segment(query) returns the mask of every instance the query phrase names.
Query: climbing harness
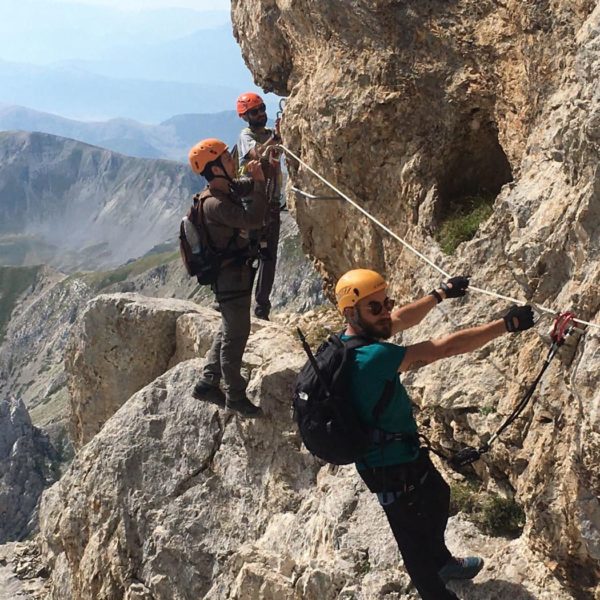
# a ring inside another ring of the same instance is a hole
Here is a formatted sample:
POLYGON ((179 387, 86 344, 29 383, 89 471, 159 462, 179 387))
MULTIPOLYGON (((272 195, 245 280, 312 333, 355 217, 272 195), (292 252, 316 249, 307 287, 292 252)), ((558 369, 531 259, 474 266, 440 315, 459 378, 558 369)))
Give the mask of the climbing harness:
POLYGON ((426 442, 430 449, 449 463, 452 468, 458 470, 480 459, 484 453, 488 452, 493 443, 523 412, 531 399, 536 388, 558 350, 564 343, 567 336, 577 332, 583 333, 583 330, 574 327, 575 315, 571 312, 560 313, 555 319, 551 335, 552 343, 542 367, 537 376, 515 408, 491 437, 478 448, 470 447, 464 448, 450 456, 444 455, 431 448, 430 444, 426 442))

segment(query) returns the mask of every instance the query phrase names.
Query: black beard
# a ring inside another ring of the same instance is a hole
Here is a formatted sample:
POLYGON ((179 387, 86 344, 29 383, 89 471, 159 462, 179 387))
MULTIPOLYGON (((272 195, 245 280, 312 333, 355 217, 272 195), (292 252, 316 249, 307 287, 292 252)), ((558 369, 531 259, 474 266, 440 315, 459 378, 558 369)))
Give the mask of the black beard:
POLYGON ((356 312, 356 325, 362 330, 362 334, 369 338, 380 339, 389 339, 392 334, 392 325, 390 316, 387 318, 374 324, 366 322, 362 317, 357 307, 356 312))
POLYGON ((264 127, 267 123, 268 118, 266 114, 264 114, 261 116, 256 118, 248 117, 248 123, 251 129, 252 128, 260 128, 264 127))

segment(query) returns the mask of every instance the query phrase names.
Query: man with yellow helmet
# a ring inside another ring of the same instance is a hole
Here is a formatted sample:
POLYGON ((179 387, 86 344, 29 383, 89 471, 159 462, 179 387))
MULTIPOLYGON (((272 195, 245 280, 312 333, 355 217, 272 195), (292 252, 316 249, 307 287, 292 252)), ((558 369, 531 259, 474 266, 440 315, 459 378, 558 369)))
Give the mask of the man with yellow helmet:
POLYGON ((225 143, 218 139, 210 138, 197 143, 189 152, 189 159, 192 170, 205 178, 208 184, 200 196, 200 206, 201 220, 211 245, 224 256, 216 282, 212 286, 222 319, 221 327, 207 355, 201 378, 193 390, 193 395, 198 398, 231 408, 247 416, 257 416, 261 410, 249 401, 246 395, 246 382, 241 374, 242 357, 250 331, 250 309, 254 270, 251 263, 248 231, 260 226, 263 222, 267 205, 265 191, 265 181, 259 161, 250 161, 246 168, 251 179, 235 181, 236 167, 225 143), (219 388, 222 380, 225 394, 219 388))
POLYGON ((452 600, 458 597, 445 586, 449 579, 472 579, 484 565, 480 557, 454 558, 445 545, 444 536, 449 510, 450 489, 430 460, 426 449, 420 448, 417 428, 408 394, 400 380, 399 373, 421 368, 440 359, 472 351, 506 332, 523 331, 533 326, 533 313, 530 306, 512 307, 502 319, 406 347, 384 341, 392 335, 416 325, 440 302, 465 295, 470 281, 465 277, 453 277, 423 298, 398 308, 387 294, 388 285, 379 273, 366 269, 353 269, 340 278, 335 289, 337 304, 347 323, 342 340, 346 341, 355 336, 367 337, 368 342, 351 351, 349 363, 345 372, 353 406, 362 422, 375 432, 373 442, 366 454, 356 465, 360 476, 372 492, 376 493, 386 515, 404 561, 406 569, 423 600, 452 600))

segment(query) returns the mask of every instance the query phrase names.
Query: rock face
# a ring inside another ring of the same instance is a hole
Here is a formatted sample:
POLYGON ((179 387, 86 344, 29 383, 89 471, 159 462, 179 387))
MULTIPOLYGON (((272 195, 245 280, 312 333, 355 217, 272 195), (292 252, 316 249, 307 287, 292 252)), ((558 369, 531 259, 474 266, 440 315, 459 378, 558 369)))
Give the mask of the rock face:
MULTIPOLYGON (((180 300, 155 300, 148 298, 139 303, 133 294, 119 295, 101 295, 92 300, 86 309, 79 327, 74 333, 71 346, 67 352, 66 369, 69 377, 72 423, 72 436, 76 446, 83 446, 98 432, 109 417, 133 394, 165 372, 177 353, 177 323, 184 314, 194 312, 194 305, 180 300)), ((220 319, 217 313, 202 323, 212 331, 220 319)), ((195 348, 191 347, 187 358, 191 358, 195 348)), ((178 357, 185 351, 179 348, 178 357)))
MULTIPOLYGON (((581 319, 598 322, 600 303, 600 199, 599 143, 600 7, 591 0, 546 2, 396 2, 392 0, 300 2, 281 0, 232 0, 234 28, 246 60, 260 85, 289 97, 283 121, 284 143, 381 221, 425 253, 447 272, 472 274, 472 284, 560 310, 573 309, 581 319), (453 257, 442 254, 434 237, 447 214, 476 194, 496 196, 492 213, 472 241, 460 245, 453 257)), ((594 328, 578 346, 575 355, 554 363, 539 393, 540 399, 487 456, 480 477, 516 495, 527 511, 527 543, 557 565, 557 573, 575 586, 593 588, 600 580, 600 502, 600 441, 598 379, 598 330, 594 328)), ((517 402, 545 354, 544 342, 530 332, 519 339, 504 339, 474 356, 424 370, 408 378, 412 393, 430 417, 434 438, 447 446, 472 443, 494 431, 517 402)), ((396 298, 408 300, 427 292, 441 277, 343 201, 297 200, 295 210, 304 243, 329 283, 356 264, 385 272, 396 298)), ((408 342, 487 320, 507 308, 506 302, 473 293, 468 303, 443 304, 415 333, 404 336, 408 342)), ((290 164, 290 183, 311 193, 331 193, 302 166, 290 164)))
MULTIPOLYGON (((71 431, 74 444, 79 448, 92 439, 111 415, 135 393, 178 362, 205 354, 210 347, 212 335, 220 325, 219 313, 209 311, 203 320, 190 320, 189 314, 200 309, 194 304, 177 299, 164 300, 145 298, 130 294, 98 295, 87 306, 78 325, 72 332, 71 343, 66 353, 66 367, 71 406, 71 431)), ((261 328, 261 322, 255 322, 252 327, 255 332, 261 328)), ((310 296, 303 296, 302 301, 310 305, 310 296)), ((307 284, 305 279, 300 285, 307 284)))
MULTIPOLYGON (((252 400, 259 401, 265 416, 249 421, 192 398, 190 392, 202 363, 196 358, 186 360, 193 352, 206 350, 217 320, 214 311, 184 304, 115 295, 98 298, 89 310, 80 361, 91 360, 97 365, 96 384, 107 382, 98 400, 108 397, 109 381, 126 380, 114 370, 117 364, 127 365, 137 381, 144 362, 142 354, 133 355, 125 340, 137 330, 148 332, 147 352, 154 354, 152 338, 164 323, 176 322, 175 349, 170 368, 132 396, 108 420, 99 431, 79 452, 64 477, 44 494, 40 517, 42 553, 51 571, 49 597, 58 600, 108 599, 147 600, 250 600, 417 599, 398 560, 397 550, 381 509, 350 467, 334 468, 323 465, 303 450, 290 414, 290 387, 305 357, 285 328, 269 323, 253 331, 244 360, 252 400), (103 360, 104 330, 120 331, 109 361, 103 360), (94 354, 89 346, 97 338, 99 350, 94 354)), ((451 521, 448 539, 454 552, 481 552, 489 565, 475 584, 454 587, 464 599, 515 598, 526 600, 566 600, 573 598, 521 541, 486 538, 458 516, 451 521)), ((88 387, 83 379, 73 384, 88 387)), ((114 396, 125 396, 113 387, 114 396)))
POLYGON ((21 539, 36 528, 36 520, 34 514, 39 498, 43 490, 57 478, 52 462, 56 460, 56 455, 45 434, 32 425, 28 412, 23 402, 12 398, 0 400, 0 543, 21 539))
POLYGON ((44 267, 39 270, 33 282, 16 301, 14 309, 10 313, 10 318, 3 342, 0 346, 0 397, 16 396, 24 402, 34 423, 49 433, 53 444, 61 454, 70 455, 70 441, 65 438, 65 425, 69 405, 64 367, 64 354, 73 324, 89 299, 94 296, 94 290, 80 280, 68 278, 50 268, 44 267))
POLYGON ((13 600, 17 598, 21 600, 46 600, 49 591, 46 587, 46 580, 48 573, 45 567, 39 560, 39 549, 33 542, 25 543, 9 543, 0 545, 0 600, 13 600))

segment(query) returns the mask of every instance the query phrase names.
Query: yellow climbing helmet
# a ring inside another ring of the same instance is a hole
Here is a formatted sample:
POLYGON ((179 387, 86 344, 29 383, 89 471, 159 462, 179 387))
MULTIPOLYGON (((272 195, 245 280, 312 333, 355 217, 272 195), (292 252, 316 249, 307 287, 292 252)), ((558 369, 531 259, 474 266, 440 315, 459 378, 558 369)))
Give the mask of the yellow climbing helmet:
POLYGON ((335 290, 337 305, 340 312, 343 313, 344 309, 353 306, 361 299, 379 291, 387 288, 387 283, 380 274, 374 271, 366 269, 355 269, 347 272, 337 282, 335 290))
POLYGON ((188 156, 191 167, 194 172, 198 174, 202 173, 208 163, 213 161, 220 157, 228 148, 226 144, 220 140, 213 138, 209 138, 199 142, 190 149, 188 156))

